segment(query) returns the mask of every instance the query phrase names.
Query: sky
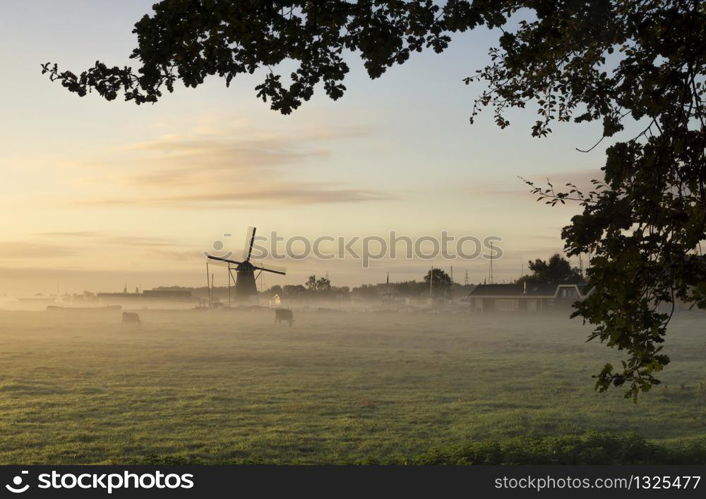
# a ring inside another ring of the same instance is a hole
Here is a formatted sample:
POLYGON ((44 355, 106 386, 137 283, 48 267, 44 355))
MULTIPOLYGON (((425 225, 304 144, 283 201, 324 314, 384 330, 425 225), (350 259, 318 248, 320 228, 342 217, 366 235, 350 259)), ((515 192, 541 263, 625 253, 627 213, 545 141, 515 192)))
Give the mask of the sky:
MULTIPOLYGON (((575 151, 593 145, 601 132, 592 125, 557 125, 548 139, 531 138, 534 109, 510 113, 511 126, 500 131, 487 111, 472 125, 468 122, 474 98, 483 90, 479 84, 466 86, 461 80, 483 66, 499 33, 483 30, 456 36, 445 54, 423 53, 371 81, 354 55, 350 57, 351 72, 345 82, 348 92, 334 103, 321 92, 291 115, 283 116, 255 97, 259 74, 234 80, 229 88, 215 76, 196 89, 178 88, 155 105, 138 106, 118 99, 109 103, 94 95, 80 98, 42 76, 40 64, 50 61, 77 72, 100 60, 110 65, 125 65, 136 42, 131 26, 150 9, 152 1, 64 0, 4 0, 0 20, 0 99, 2 106, 0 164, 0 296, 121 290, 165 285, 204 286, 204 255, 218 240, 239 256, 248 225, 257 227, 260 234, 278 233, 301 257, 304 249, 293 242, 324 237, 343 238, 387 237, 391 231, 411 238, 440 237, 442 230, 455 237, 494 238, 503 255, 493 261, 495 281, 511 281, 527 270, 527 259, 546 258, 563 248, 560 231, 578 211, 578 206, 550 207, 536 201, 518 176, 541 182, 549 178, 557 185, 600 177, 604 147, 587 154, 575 151)), ((385 281, 420 280, 431 265, 454 270, 455 281, 476 283, 488 278, 488 258, 381 258, 364 265, 355 257, 323 259, 312 257, 262 260, 288 269, 287 277, 267 276, 265 285, 302 283, 309 274, 328 275, 334 285, 355 285, 385 281)), ((215 285, 225 285, 225 273, 215 278, 215 285)))

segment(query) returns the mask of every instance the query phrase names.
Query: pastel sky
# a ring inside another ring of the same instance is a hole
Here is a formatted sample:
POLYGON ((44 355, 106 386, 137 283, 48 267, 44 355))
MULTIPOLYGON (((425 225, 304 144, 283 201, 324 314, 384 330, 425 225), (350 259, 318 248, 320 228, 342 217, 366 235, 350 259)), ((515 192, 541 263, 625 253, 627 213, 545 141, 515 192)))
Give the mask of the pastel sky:
MULTIPOLYGON (((95 96, 80 98, 40 75, 40 64, 50 60, 77 72, 99 59, 109 64, 125 64, 135 41, 131 25, 151 9, 152 0, 137 0, 4 0, 0 20, 0 99, 2 106, 0 164, 0 295, 71 292, 171 285, 203 285, 203 252, 226 233, 231 233, 237 255, 248 225, 289 238, 386 236, 391 230, 410 237, 439 236, 443 229, 456 236, 500 236, 503 255, 495 264, 497 280, 515 279, 529 258, 547 257, 562 248, 559 232, 578 207, 551 208, 535 201, 517 176, 543 181, 547 176, 557 183, 599 177, 603 148, 584 155, 574 148, 592 146, 600 132, 595 126, 557 126, 549 139, 530 138, 533 110, 511 114, 512 125, 503 131, 494 126, 489 112, 473 125, 468 122, 473 101, 483 88, 463 85, 462 78, 482 67, 497 33, 481 31, 456 37, 446 54, 422 53, 371 82, 353 55, 346 95, 336 103, 320 94, 289 117, 278 114, 254 96, 259 75, 235 80, 229 89, 216 77, 197 89, 178 88, 156 105, 139 106, 119 100, 107 102, 95 96)), ((380 260, 363 269, 359 261, 310 259, 272 262, 289 268, 287 277, 268 277, 267 285, 303 282, 307 275, 328 273, 336 286, 383 281, 388 271, 392 280, 420 279, 431 264, 454 268, 456 280, 482 281, 488 272, 488 260, 380 260)))

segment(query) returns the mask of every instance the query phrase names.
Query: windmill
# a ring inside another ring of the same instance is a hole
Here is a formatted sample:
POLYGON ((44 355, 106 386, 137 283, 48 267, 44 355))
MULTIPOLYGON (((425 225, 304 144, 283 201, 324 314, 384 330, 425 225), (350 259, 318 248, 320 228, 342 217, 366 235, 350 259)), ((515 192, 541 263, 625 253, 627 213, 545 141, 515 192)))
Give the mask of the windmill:
POLYGON ((246 298, 257 295, 257 289, 256 280, 262 272, 269 272, 282 275, 286 275, 285 269, 253 262, 250 260, 255 239, 256 227, 249 227, 245 242, 242 261, 237 261, 227 258, 220 257, 207 254, 208 259, 224 263, 228 265, 229 283, 229 297, 231 278, 235 283, 235 294, 236 298, 246 298), (236 278, 232 277, 232 270, 236 270, 236 278), (255 271, 259 271, 256 276, 255 271))

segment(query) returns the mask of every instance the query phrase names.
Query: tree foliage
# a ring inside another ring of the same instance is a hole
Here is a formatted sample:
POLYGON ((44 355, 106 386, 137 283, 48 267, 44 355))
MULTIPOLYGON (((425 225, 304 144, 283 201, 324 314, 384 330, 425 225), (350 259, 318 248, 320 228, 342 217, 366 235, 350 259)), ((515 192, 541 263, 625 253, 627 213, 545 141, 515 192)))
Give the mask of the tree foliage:
POLYGON ((155 102, 178 81, 195 88, 209 75, 219 75, 228 83, 241 74, 264 70, 264 79, 256 88, 257 95, 283 114, 289 113, 311 98, 317 85, 334 100, 346 91, 343 82, 349 68, 343 56, 357 52, 371 78, 377 78, 392 65, 404 63, 412 53, 427 49, 441 52, 450 44, 452 34, 481 26, 502 29, 497 46, 490 50, 491 63, 466 79, 466 83, 482 81, 486 86, 471 112, 471 122, 484 107, 492 108, 497 126, 508 127, 507 109, 536 106, 537 116, 530 133, 540 138, 550 134, 553 122, 601 123, 603 140, 611 137, 601 179, 588 194, 570 185, 564 192, 532 185, 532 190, 551 205, 576 200, 583 209, 562 232, 567 255, 590 254, 587 276, 596 290, 575 312, 596 327, 591 336, 626 353, 621 367, 606 365, 596 381, 598 389, 624 385, 631 397, 659 382, 655 375, 670 361, 661 348, 676 299, 706 309, 706 261, 700 252, 706 226, 706 126, 704 122, 704 66, 706 62, 706 3, 700 0, 450 0, 440 3, 429 0, 321 0, 317 2, 237 0, 162 0, 134 26, 138 44, 131 56, 139 67, 111 67, 101 62, 79 74, 59 70, 58 65, 46 63, 42 70, 69 90, 83 96, 93 90, 110 101, 120 95, 135 103, 155 102), (642 129, 633 136, 624 135, 637 125, 642 129))
POLYGON ((607 149, 602 181, 594 180, 594 190, 585 194, 569 183, 565 192, 533 186, 533 191, 552 205, 574 199, 584 208, 562 232, 567 255, 591 254, 587 276, 596 292, 577 306, 576 314, 596 326, 591 336, 628 354, 618 369, 608 363, 597 377, 598 389, 628 384, 627 396, 634 396, 659 382, 655 375, 670 361, 662 351, 665 334, 677 300, 702 308, 706 308, 706 260, 702 257, 701 243, 706 237, 706 128, 704 124, 704 65, 706 61, 706 4, 698 1, 607 1, 583 4, 566 1, 571 10, 542 11, 535 22, 524 23, 516 33, 501 38, 503 53, 492 67, 481 72, 480 77, 489 81, 496 113, 511 105, 522 107, 529 98, 541 103, 539 119, 532 130, 535 135, 545 135, 552 121, 602 121, 602 140, 623 131, 625 117, 643 126, 639 134, 616 141, 607 149))
POLYGON ((439 268, 431 268, 424 277, 425 288, 428 290, 431 289, 432 295, 440 295, 447 294, 453 283, 448 273, 439 268))
POLYGON ((156 102, 165 91, 172 92, 178 80, 188 87, 197 87, 210 75, 223 77, 228 85, 239 74, 251 74, 263 68, 265 72, 263 80, 255 89, 258 97, 271 103, 272 109, 288 114, 312 97, 316 84, 321 84, 325 93, 334 100, 340 98, 346 89, 342 81, 350 69, 343 56, 348 51, 360 54, 370 78, 377 78, 391 65, 404 63, 412 53, 429 47, 439 53, 449 45, 451 32, 484 24, 494 26, 504 22, 505 18, 490 0, 470 5, 466 2, 453 1, 442 8, 431 0, 413 1, 389 1, 367 0, 352 2, 341 0, 296 1, 278 0, 163 0, 153 5, 153 13, 138 20, 134 29, 138 43, 130 57, 138 62, 139 68, 111 66, 99 61, 78 75, 70 71, 60 71, 56 64, 46 63, 42 70, 69 90, 83 96, 92 91, 111 101, 122 94, 125 99, 139 104, 156 102), (295 65, 287 76, 278 71, 278 66, 285 62, 295 65))
POLYGON ((328 293, 332 288, 330 280, 326 277, 321 277, 317 279, 315 275, 310 275, 305 284, 306 289, 313 292, 328 293))
POLYGON ((566 284, 577 284, 583 281, 582 275, 578 269, 571 267, 570 262, 558 254, 554 254, 546 261, 541 259, 537 259, 528 262, 531 275, 522 276, 517 282, 520 284, 526 281, 528 285, 538 285, 547 284, 551 285, 566 284))

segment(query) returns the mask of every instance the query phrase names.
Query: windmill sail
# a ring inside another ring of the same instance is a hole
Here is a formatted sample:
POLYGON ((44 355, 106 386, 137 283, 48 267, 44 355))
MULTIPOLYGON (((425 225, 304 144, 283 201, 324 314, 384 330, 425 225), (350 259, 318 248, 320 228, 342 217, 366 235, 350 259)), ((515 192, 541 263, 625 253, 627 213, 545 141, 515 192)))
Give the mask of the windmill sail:
POLYGON ((284 267, 274 266, 273 265, 250 262, 253 264, 254 268, 260 270, 274 273, 282 275, 286 275, 286 270, 284 267))
POLYGON ((243 258, 239 261, 233 260, 225 257, 206 254, 207 258, 207 264, 212 263, 224 267, 228 267, 229 302, 230 304, 230 288, 231 278, 235 280, 235 295, 236 299, 244 298, 247 299, 257 297, 258 292, 257 289, 256 278, 264 271, 282 275, 286 275, 285 268, 252 262, 251 263, 250 259, 254 245, 256 229, 254 227, 250 227, 247 232, 245 243, 243 247, 243 258))
POLYGON ((236 265, 240 265, 242 262, 235 261, 233 260, 220 257, 211 255, 207 255, 208 259, 214 263, 214 264, 219 265, 225 266, 229 264, 236 265))
POLYGON ((243 261, 248 261, 250 258, 255 238, 256 228, 251 226, 248 229, 243 247, 243 261))

